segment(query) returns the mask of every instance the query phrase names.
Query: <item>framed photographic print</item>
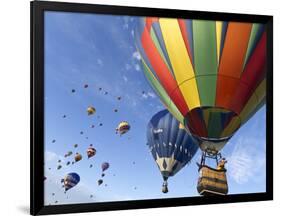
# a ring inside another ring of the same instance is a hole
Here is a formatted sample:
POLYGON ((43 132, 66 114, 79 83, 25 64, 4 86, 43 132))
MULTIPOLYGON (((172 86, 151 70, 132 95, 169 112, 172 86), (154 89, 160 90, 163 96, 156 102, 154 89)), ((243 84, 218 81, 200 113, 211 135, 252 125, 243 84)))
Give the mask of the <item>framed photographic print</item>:
POLYGON ((191 205, 269 200, 273 200, 273 111, 272 107, 273 101, 273 56, 273 16, 160 9, 53 2, 35 1, 31 3, 31 200, 31 214, 50 214, 191 205))

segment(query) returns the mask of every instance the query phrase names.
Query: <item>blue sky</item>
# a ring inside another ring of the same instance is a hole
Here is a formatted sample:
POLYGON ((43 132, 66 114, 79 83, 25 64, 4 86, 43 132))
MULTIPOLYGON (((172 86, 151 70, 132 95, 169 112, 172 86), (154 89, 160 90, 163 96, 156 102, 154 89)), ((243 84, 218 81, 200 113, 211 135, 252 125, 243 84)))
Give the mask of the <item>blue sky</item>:
MULTIPOLYGON (((169 179, 169 194, 161 193, 162 177, 146 145, 146 125, 153 115, 164 108, 161 103, 148 84, 139 65, 139 57, 134 46, 133 30, 139 18, 126 16, 117 16, 56 12, 45 12, 45 175, 47 179, 45 183, 45 205, 55 204, 81 203, 127 200, 197 196, 196 185, 198 175, 196 163, 200 157, 200 151, 195 155, 191 164, 183 169, 175 176, 169 179), (80 183, 65 194, 60 181, 68 172, 77 172, 81 178, 80 183), (124 120, 130 122, 131 130, 121 137, 115 134, 115 129, 119 122, 124 120), (64 154, 70 150, 74 153, 78 152, 83 155, 83 160, 70 166, 65 165, 67 161, 73 161, 73 157, 63 158, 64 154), (105 161, 109 162, 111 167, 107 170, 103 185, 98 186, 97 182, 101 174, 101 164, 105 161), (91 143, 98 150, 95 158, 87 159, 86 150, 91 143), (95 107, 97 111, 95 115, 88 116, 86 110, 90 105, 95 107), (60 158, 63 169, 56 170, 60 158), (79 144, 78 148, 74 148, 73 144, 79 144), (89 88, 84 88, 84 84, 88 84, 89 88), (122 100, 116 100, 120 95, 122 100), (118 109, 117 114, 113 109, 118 109), (94 128, 89 127, 94 124, 94 128), (72 93, 73 88, 76 92, 72 93), (93 167, 89 168, 91 163, 93 167)), ((265 191, 265 106, 255 116, 236 133, 223 150, 223 155, 228 158, 227 173, 230 193, 242 193, 261 192, 265 191)))

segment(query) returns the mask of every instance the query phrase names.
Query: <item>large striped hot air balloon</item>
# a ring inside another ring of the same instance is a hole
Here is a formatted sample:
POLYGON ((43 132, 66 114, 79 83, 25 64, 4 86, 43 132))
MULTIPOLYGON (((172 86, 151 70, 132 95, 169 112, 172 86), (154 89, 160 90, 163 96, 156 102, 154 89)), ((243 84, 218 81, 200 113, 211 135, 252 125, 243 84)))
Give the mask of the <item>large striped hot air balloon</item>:
POLYGON ((254 115, 265 102, 266 70, 266 33, 264 25, 256 23, 228 22, 220 21, 191 20, 164 18, 143 18, 136 33, 136 39, 137 48, 140 54, 145 76, 166 107, 194 136, 200 140, 200 148, 205 152, 217 154, 238 129, 254 115))
POLYGON ((189 163, 197 151, 198 147, 197 140, 193 138, 175 118, 166 110, 162 110, 154 115, 151 119, 147 127, 147 143, 154 159, 157 164, 160 171, 164 180, 162 191, 164 193, 168 193, 167 181, 170 176, 173 176, 179 171, 187 164, 189 163))

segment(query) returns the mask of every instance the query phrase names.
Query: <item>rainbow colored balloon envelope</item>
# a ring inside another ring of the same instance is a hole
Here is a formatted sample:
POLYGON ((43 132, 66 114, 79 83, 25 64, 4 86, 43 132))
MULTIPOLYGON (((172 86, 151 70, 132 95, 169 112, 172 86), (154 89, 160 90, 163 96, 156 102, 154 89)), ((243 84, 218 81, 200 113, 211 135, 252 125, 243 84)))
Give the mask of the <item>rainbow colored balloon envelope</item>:
POLYGON ((147 17, 142 19, 139 27, 136 31, 136 40, 137 48, 140 54, 145 76, 163 103, 174 117, 178 119, 195 137, 201 140, 200 146, 203 151, 216 152, 220 151, 237 130, 254 115, 265 102, 266 74, 266 31, 264 25, 255 23, 214 21, 210 20, 180 19, 147 17))

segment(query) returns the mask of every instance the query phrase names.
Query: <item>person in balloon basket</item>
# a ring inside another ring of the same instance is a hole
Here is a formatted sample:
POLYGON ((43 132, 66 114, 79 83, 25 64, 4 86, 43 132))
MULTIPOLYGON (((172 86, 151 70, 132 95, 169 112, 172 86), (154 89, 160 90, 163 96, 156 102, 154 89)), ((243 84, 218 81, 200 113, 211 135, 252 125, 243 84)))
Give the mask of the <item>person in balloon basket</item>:
POLYGON ((227 162, 228 161, 224 158, 222 158, 219 162, 217 166, 217 170, 225 170, 225 165, 227 162))
MULTIPOLYGON (((216 168, 218 170, 225 170, 225 165, 227 162, 228 161, 224 158, 222 158, 218 163, 218 164, 216 168)), ((197 162, 196 163, 198 167, 198 172, 202 167, 202 165, 197 162)))

